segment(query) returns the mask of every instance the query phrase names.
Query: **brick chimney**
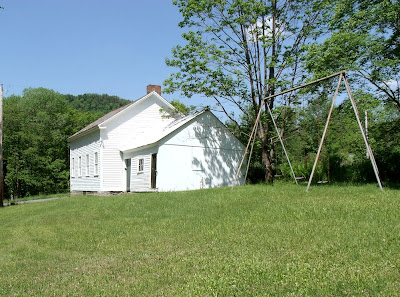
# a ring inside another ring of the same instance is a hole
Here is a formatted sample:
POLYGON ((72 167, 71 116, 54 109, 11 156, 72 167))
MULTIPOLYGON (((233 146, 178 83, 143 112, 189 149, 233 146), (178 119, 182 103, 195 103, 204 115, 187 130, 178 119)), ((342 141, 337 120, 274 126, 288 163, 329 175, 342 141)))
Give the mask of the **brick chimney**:
POLYGON ((150 92, 154 91, 160 95, 161 95, 161 86, 159 85, 148 85, 147 88, 147 94, 152 93, 150 92))

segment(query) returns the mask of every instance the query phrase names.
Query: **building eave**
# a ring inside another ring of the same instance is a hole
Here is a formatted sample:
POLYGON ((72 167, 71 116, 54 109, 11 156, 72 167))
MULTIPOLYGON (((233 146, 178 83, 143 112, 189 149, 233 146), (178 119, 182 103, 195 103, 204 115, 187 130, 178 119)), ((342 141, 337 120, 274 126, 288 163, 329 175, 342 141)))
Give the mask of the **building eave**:
POLYGON ((124 150, 120 150, 120 153, 125 154, 131 153, 145 149, 147 149, 158 145, 160 141, 161 140, 157 140, 157 141, 147 144, 143 145, 133 148, 124 150))
POLYGON ((71 143, 73 141, 80 138, 90 134, 98 130, 100 130, 98 124, 97 126, 93 126, 93 127, 89 129, 79 133, 77 133, 67 138, 67 142, 71 143))
POLYGON ((165 104, 171 109, 175 109, 176 108, 160 95, 154 91, 128 104, 110 112, 91 123, 77 132, 73 135, 66 139, 70 142, 96 130, 97 129, 104 129, 106 124, 117 117, 122 113, 134 106, 135 106, 144 100, 153 95, 157 97, 165 104))

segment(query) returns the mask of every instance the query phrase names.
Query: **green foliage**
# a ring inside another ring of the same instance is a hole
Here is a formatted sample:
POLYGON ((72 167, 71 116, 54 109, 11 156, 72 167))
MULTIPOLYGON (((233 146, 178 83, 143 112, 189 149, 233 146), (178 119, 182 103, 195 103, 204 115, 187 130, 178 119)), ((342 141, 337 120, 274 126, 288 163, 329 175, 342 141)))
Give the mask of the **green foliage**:
MULTIPOLYGON (((308 45, 306 54, 307 68, 317 77, 322 77, 334 71, 343 70, 348 70, 350 81, 356 97, 362 118, 366 109, 370 114, 370 143, 374 152, 382 178, 387 181, 398 181, 399 164, 398 159, 398 124, 399 112, 395 116, 393 110, 400 112, 400 92, 398 83, 400 70, 399 39, 399 18, 400 6, 398 1, 335 0, 330 3, 332 8, 326 19, 330 26, 329 35, 323 43, 308 45), (385 105, 381 104, 377 99, 381 100, 385 105)), ((375 179, 372 173, 370 162, 365 156, 365 147, 349 101, 345 102, 335 110, 333 117, 339 118, 331 124, 331 131, 328 135, 328 164, 331 180, 360 181, 371 181, 375 179)))
POLYGON ((4 99, 4 158, 5 170, 6 198, 12 197, 16 198, 32 195, 66 192, 69 187, 69 148, 66 139, 107 112, 130 101, 121 100, 114 96, 92 94, 79 96, 63 95, 48 89, 37 88, 35 89, 26 89, 22 96, 11 96, 4 99))
MULTIPOLYGON (((349 99, 345 99, 340 105, 334 108, 333 112, 314 178, 314 181, 368 182, 375 182, 376 180, 370 160, 366 156, 366 149, 355 114, 349 99)), ((290 158, 295 175, 299 177, 309 178, 311 171, 326 122, 331 96, 321 93, 319 98, 314 98, 306 105, 299 106, 293 109, 287 107, 277 111, 276 117, 280 131, 285 130, 283 137, 285 146, 290 158), (291 114, 291 120, 282 121, 282 117, 284 113, 291 114)), ((386 182, 398 182, 399 158, 399 117, 396 112, 395 108, 383 105, 381 101, 367 92, 357 91, 353 95, 356 100, 363 127, 365 120, 365 111, 368 111, 368 138, 378 164, 381 179, 386 182)), ((293 179, 292 174, 281 146, 276 137, 274 141, 275 145, 275 153, 276 173, 283 176, 287 179, 293 179)), ((250 166, 250 170, 256 170, 255 166, 250 166)), ((253 174, 249 172, 249 178, 253 178, 253 174)))
POLYGON ((161 109, 160 110, 162 117, 166 118, 175 117, 188 116, 186 115, 192 114, 196 111, 196 107, 192 105, 191 106, 187 106, 183 103, 178 100, 173 100, 169 103, 175 108, 173 109, 168 108, 167 110, 161 109))
POLYGON ((95 112, 101 114, 105 114, 109 112, 125 105, 131 102, 131 101, 119 98, 118 96, 112 96, 105 94, 99 95, 101 94, 85 94, 76 96, 70 95, 64 95, 66 99, 70 102, 70 107, 77 110, 87 112, 95 112))
POLYGON ((339 70, 348 70, 353 80, 353 85, 365 91, 369 90, 372 94, 379 94, 381 100, 394 105, 400 113, 400 93, 398 81, 400 77, 400 56, 399 44, 400 28, 399 24, 400 5, 398 1, 382 0, 378 1, 356 0, 336 0, 331 2, 331 13, 325 17, 330 26, 329 35, 323 43, 308 46, 306 54, 307 68, 318 77, 322 77, 329 73, 339 70))
MULTIPOLYGON (((172 2, 178 7, 183 18, 179 25, 187 30, 182 34, 185 44, 172 48, 172 58, 166 58, 166 64, 176 69, 164 83, 167 87, 166 92, 180 91, 183 95, 190 97, 196 93, 215 99, 216 105, 238 129, 242 130, 242 124, 253 126, 256 119, 255 114, 262 106, 262 99, 303 81, 302 70, 302 62, 303 46, 310 40, 319 36, 325 27, 322 22, 324 9, 329 1, 282 1, 236 0, 230 1, 198 0, 177 0, 172 2), (234 108, 241 111, 239 118, 229 111, 234 108)), ((264 179, 269 182, 273 181, 272 148, 270 142, 272 124, 266 109, 262 116, 262 124, 257 134, 257 139, 260 143, 261 152, 257 156, 266 173, 264 179)), ((266 100, 271 109, 288 103, 276 99, 266 100)), ((244 136, 247 131, 241 131, 244 136)))
POLYGON ((169 103, 171 103, 177 111, 186 116, 194 112, 196 108, 195 106, 191 105, 192 106, 187 106, 183 103, 178 100, 173 100, 169 103))
POLYGON ((313 186, 309 193, 305 193, 305 185, 297 186, 278 182, 273 186, 260 185, 230 188, 171 193, 151 193, 98 197, 82 196, 0 209, 2 221, 0 248, 2 252, 0 296, 364 296, 397 296, 399 291, 400 241, 400 199, 399 190, 387 189, 382 193, 374 184, 361 187, 333 185, 313 186))
POLYGON ((380 174, 385 181, 396 183, 400 183, 400 177, 399 173, 400 163, 400 117, 391 121, 380 123, 371 127, 371 134, 373 135, 374 139, 373 147, 375 156, 380 170, 380 174))
POLYGON ((46 193, 53 193, 68 187, 68 149, 65 139, 65 135, 70 132, 70 124, 67 110, 67 103, 61 94, 42 88, 36 89, 26 89, 22 97, 14 96, 5 100, 4 109, 4 155, 6 166, 6 172, 5 181, 8 187, 9 194, 18 197, 31 194, 46 193))
MULTIPOLYGON (((364 142, 352 108, 349 100, 345 100, 334 112, 332 121, 329 129, 326 149, 329 155, 330 159, 329 169, 331 174, 331 180, 354 182, 374 182, 376 179, 370 161, 366 156, 366 151, 364 142)), ((389 182, 398 182, 398 177, 399 163, 395 161, 399 154, 398 149, 399 145, 398 136, 398 117, 394 119, 387 117, 389 112, 386 113, 386 117, 382 117, 382 113, 378 111, 381 106, 381 102, 376 98, 367 93, 361 92, 355 92, 355 96, 363 125, 364 125, 365 111, 368 111, 368 138, 378 164, 382 180, 389 182)))

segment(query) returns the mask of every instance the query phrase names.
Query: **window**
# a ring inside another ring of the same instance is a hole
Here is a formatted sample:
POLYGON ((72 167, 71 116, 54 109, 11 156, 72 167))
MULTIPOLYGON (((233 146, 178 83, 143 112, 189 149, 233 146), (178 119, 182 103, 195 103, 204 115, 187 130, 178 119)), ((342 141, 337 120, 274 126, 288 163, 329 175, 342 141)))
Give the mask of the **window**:
POLYGON ((138 162, 138 172, 143 172, 144 168, 144 159, 139 159, 138 162))
POLYGON ((90 162, 89 155, 86 155, 86 176, 89 176, 89 170, 90 162))
POLYGON ((73 157, 71 161, 71 167, 70 165, 71 171, 71 176, 72 178, 75 177, 75 160, 73 157))
POLYGON ((78 163, 78 177, 81 177, 82 175, 82 160, 81 156, 79 156, 78 163))
POLYGON ((98 176, 99 172, 98 167, 98 154, 96 151, 94 154, 94 176, 98 176))

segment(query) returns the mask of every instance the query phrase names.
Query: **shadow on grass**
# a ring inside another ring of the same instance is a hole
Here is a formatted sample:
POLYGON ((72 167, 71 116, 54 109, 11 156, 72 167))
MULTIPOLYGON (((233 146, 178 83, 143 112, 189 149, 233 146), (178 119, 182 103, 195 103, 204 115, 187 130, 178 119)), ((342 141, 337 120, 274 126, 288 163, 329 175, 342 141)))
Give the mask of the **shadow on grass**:
POLYGON ((400 184, 398 183, 383 183, 383 187, 386 188, 396 190, 400 190, 400 184))
MULTIPOLYGON (((327 182, 321 182, 313 181, 310 186, 310 189, 315 188, 322 188, 341 187, 345 188, 346 187, 357 187, 372 186, 376 186, 376 188, 380 188, 377 182, 343 182, 339 181, 327 182)), ((273 184, 269 184, 264 182, 254 183, 246 183, 255 185, 257 184, 269 186, 280 185, 295 185, 294 181, 287 178, 279 179, 276 178, 273 184)), ((396 183, 382 182, 383 189, 387 189, 400 190, 400 183, 396 183)), ((308 183, 308 179, 297 180, 299 186, 307 187, 308 183)))

